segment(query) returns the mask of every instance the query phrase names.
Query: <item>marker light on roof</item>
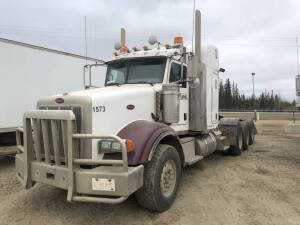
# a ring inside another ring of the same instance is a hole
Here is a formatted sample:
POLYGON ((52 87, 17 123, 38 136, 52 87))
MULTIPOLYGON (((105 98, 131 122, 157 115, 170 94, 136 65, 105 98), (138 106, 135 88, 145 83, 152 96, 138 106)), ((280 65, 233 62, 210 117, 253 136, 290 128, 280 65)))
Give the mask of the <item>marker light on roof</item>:
POLYGON ((145 44, 143 47, 144 52, 145 51, 149 50, 148 49, 148 48, 145 44))
POLYGON ((121 53, 129 53, 129 48, 128 50, 127 46, 123 46, 125 47, 121 47, 120 50, 121 53))
POLYGON ((174 37, 174 44, 182 44, 183 42, 183 38, 181 37, 174 37))

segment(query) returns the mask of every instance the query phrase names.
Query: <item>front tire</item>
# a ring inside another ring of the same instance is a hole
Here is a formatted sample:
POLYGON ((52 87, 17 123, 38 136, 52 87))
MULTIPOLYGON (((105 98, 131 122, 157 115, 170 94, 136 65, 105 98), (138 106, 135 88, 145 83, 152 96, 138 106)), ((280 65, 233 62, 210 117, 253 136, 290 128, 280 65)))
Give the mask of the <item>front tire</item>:
POLYGON ((176 149, 170 145, 160 144, 157 148, 153 157, 151 161, 144 165, 144 176, 143 187, 136 192, 136 198, 139 204, 144 207, 151 210, 161 212, 165 211, 169 209, 173 203, 176 197, 178 191, 180 178, 181 174, 181 163, 180 158, 176 149))

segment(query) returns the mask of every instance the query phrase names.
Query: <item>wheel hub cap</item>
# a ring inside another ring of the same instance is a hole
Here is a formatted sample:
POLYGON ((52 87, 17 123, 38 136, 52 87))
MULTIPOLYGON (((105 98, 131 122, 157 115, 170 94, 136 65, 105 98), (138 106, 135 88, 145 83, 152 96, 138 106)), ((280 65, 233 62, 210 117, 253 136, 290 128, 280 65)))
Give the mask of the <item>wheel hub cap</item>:
POLYGON ((173 192, 175 187, 176 181, 176 166, 174 161, 172 160, 168 160, 165 164, 162 170, 161 178, 160 181, 160 185, 162 194, 166 197, 170 196, 173 192))

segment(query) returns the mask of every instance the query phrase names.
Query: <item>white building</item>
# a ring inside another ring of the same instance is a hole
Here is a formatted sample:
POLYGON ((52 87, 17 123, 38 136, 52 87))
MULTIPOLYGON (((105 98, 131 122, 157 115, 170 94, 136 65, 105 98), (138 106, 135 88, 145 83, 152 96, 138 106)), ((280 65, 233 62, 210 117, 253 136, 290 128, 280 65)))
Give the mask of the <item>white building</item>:
MULTIPOLYGON (((0 135, 9 132, 13 131, 15 127, 22 126, 22 118, 24 111, 34 109, 38 99, 50 95, 83 89, 83 68, 85 64, 93 64, 101 60, 68 53, 10 40, 6 39, 0 38, 0 135)), ((93 84, 97 84, 99 86, 103 86, 105 73, 102 66, 96 80, 93 80, 93 84)), ((0 137, 0 147, 1 145, 1 135, 0 137)))

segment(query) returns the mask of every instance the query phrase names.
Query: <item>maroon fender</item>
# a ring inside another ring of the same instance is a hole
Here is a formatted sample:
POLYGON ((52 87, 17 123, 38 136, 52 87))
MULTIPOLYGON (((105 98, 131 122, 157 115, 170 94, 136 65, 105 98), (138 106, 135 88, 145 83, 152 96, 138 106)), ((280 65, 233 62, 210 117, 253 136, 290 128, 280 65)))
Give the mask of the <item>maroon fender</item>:
MULTIPOLYGON (((163 133, 170 132, 176 136, 174 130, 167 125, 162 123, 151 121, 142 120, 138 120, 129 124, 118 132, 117 136, 123 139, 131 139, 134 143, 134 151, 129 153, 128 154, 128 165, 135 165, 142 164, 148 161, 149 155, 155 142, 163 133)), ((104 159, 121 159, 121 153, 110 153, 108 154, 104 154, 104 159)))

